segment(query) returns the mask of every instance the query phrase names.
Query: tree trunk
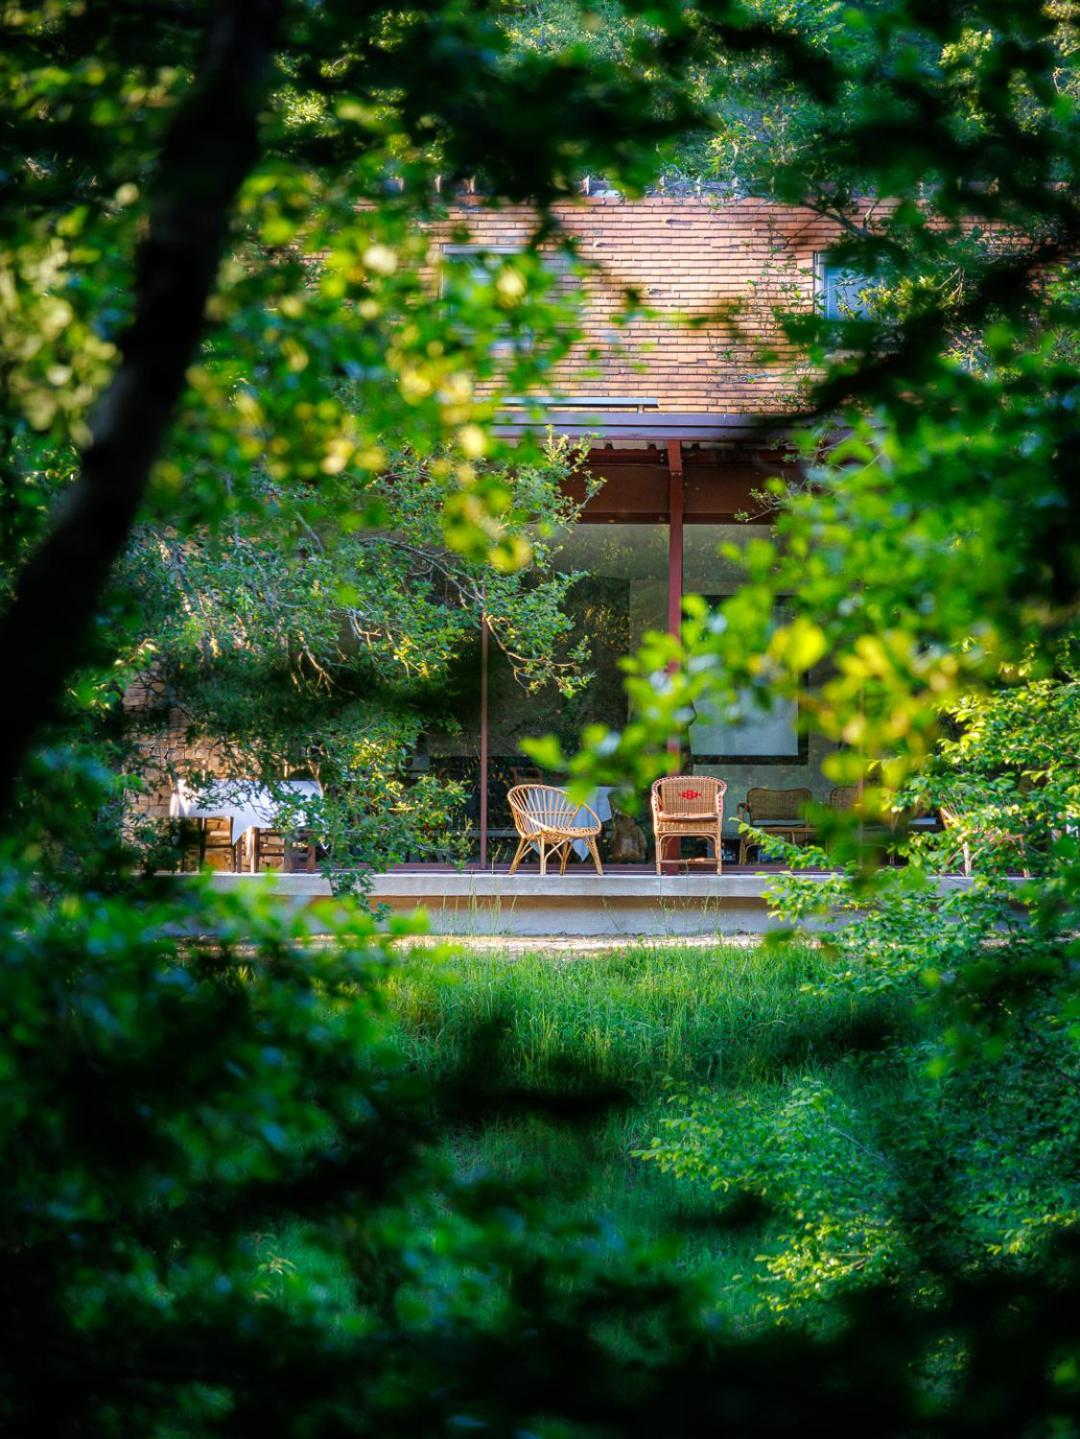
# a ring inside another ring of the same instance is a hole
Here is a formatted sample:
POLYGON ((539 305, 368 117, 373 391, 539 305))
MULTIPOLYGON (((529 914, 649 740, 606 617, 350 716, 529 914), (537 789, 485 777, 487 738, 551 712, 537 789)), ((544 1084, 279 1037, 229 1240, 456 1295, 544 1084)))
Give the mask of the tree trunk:
POLYGON ((57 716, 66 682, 79 663, 111 569, 129 537, 199 342, 206 303, 215 284, 233 199, 258 155, 258 112, 265 93, 282 0, 218 0, 212 8, 206 47, 190 95, 177 112, 162 147, 148 233, 136 255, 134 319, 121 344, 121 364, 97 408, 79 477, 57 512, 52 529, 18 577, 13 602, 0 623, 0 669, 9 697, 0 720, 0 813, 9 809, 18 775, 42 726, 57 716))

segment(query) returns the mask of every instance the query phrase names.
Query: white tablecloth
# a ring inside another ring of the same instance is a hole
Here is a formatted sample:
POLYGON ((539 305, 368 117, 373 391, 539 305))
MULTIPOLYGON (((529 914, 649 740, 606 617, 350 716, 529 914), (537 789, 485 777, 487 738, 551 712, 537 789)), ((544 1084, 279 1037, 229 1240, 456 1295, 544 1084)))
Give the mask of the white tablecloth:
MULTIPOLYGON (((174 818, 231 820, 231 842, 236 843, 252 828, 274 828, 277 817, 286 804, 285 795, 299 800, 322 797, 323 789, 317 780, 285 780, 276 784, 276 795, 256 780, 220 780, 206 786, 196 787, 181 780, 170 799, 170 816, 174 818)), ((290 820, 301 825, 307 822, 303 806, 294 810, 291 802, 288 806, 290 820)))

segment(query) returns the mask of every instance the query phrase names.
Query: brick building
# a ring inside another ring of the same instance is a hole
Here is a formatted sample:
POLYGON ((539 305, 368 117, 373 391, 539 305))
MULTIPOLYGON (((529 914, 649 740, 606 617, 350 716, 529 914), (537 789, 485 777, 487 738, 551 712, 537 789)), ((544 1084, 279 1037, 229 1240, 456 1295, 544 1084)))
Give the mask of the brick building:
MULTIPOLYGON (((582 338, 552 375, 550 404, 537 415, 508 410, 498 431, 509 439, 534 426, 589 439, 588 468, 605 482, 563 544, 559 564, 586 575, 571 591, 570 608, 592 646, 595 679, 583 699, 571 705, 519 695, 497 653, 485 660, 475 688, 488 698, 465 717, 461 732, 432 745, 437 762, 461 764, 477 788, 478 860, 487 864, 507 837, 506 784, 523 775, 520 739, 553 730, 570 746, 583 723, 600 722, 618 729, 630 719, 617 661, 649 630, 678 627, 683 593, 701 593, 718 602, 738 584, 738 567, 717 557, 721 545, 741 545, 769 531, 758 496, 766 478, 797 474, 787 439, 792 418, 804 407, 807 370, 776 318, 776 310, 833 312, 857 302, 855 277, 838 276, 825 262, 837 225, 811 212, 753 199, 724 199, 706 194, 654 195, 631 201, 611 193, 583 193, 579 200, 556 206, 555 219, 590 267, 583 284, 582 338), (629 291, 636 299, 635 316, 627 326, 614 323, 629 291)), ((821 770, 824 742, 801 733, 792 707, 779 704, 771 714, 701 715, 692 726, 689 762, 697 773, 713 773, 728 781, 729 833, 734 833, 736 804, 751 786, 806 789, 823 801, 832 786, 821 770)), ((432 261, 492 258, 525 246, 536 222, 528 207, 491 208, 464 196, 432 232, 432 261)))
MULTIPOLYGON (((424 762, 470 783, 476 860, 483 867, 503 857, 509 822, 505 790, 527 765, 518 746, 527 735, 556 731, 570 745, 582 724, 598 721, 618 728, 630 719, 617 661, 649 630, 678 626, 685 591, 720 600, 737 584, 737 567, 717 558, 720 544, 741 544, 767 531, 755 495, 768 476, 794 474, 786 427, 802 405, 807 372, 774 316, 774 309, 806 310, 852 300, 850 282, 828 270, 824 253, 837 236, 836 225, 811 212, 754 199, 733 199, 707 194, 654 194, 634 201, 587 184, 578 200, 557 205, 554 217, 589 267, 583 283, 582 337, 551 377, 551 395, 540 416, 521 408, 505 411, 498 430, 510 440, 535 424, 590 441, 588 467, 605 482, 563 541, 560 564, 586 575, 571 591, 570 610, 593 646, 594 682, 573 704, 521 694, 493 646, 477 645, 475 695, 465 697, 456 731, 430 735, 424 762), (635 297, 634 316, 626 326, 615 323, 629 292, 635 297)), ((773 714, 701 715, 692 727, 690 764, 728 780, 729 831, 734 832, 735 807, 750 786, 805 787, 823 799, 830 787, 821 770, 823 744, 800 733, 795 713, 779 705, 773 714)), ((528 206, 489 207, 481 198, 463 194, 431 230, 431 266, 476 255, 478 264, 525 247, 536 225, 528 206)), ((146 799, 151 814, 167 813, 171 773, 186 766, 206 771, 220 767, 213 749, 189 749, 181 716, 169 716, 159 755, 161 784, 146 799)))

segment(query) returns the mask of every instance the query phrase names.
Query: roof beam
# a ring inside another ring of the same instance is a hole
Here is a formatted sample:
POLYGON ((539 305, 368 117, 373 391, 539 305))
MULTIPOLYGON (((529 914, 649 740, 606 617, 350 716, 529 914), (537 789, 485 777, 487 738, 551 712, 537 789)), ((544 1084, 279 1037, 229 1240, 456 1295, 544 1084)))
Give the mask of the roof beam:
POLYGON ((699 443, 748 443, 768 447, 782 443, 807 422, 799 420, 767 415, 725 415, 669 412, 637 413, 610 411, 587 414, 564 410, 551 410, 539 419, 500 417, 492 428, 497 437, 510 439, 549 432, 572 438, 593 438, 608 443, 635 441, 699 443))

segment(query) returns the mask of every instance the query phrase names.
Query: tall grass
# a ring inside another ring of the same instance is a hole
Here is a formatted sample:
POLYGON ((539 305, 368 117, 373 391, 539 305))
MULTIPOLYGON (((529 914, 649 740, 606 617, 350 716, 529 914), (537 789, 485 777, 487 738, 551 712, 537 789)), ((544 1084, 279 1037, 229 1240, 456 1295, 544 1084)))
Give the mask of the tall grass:
MULTIPOLYGON (((887 1274, 923 1284, 906 1239, 908 1216, 919 1210, 975 1263, 1026 1250, 1078 1207, 1072 1120, 1059 1120, 1063 1081, 1047 1080, 1038 1048, 940 1083, 928 1081, 926 1061, 934 1029, 911 993, 886 997, 840 982, 826 949, 788 944, 671 946, 628 943, 607 952, 458 953, 447 958, 417 949, 379 981, 396 1024, 398 1057, 420 1077, 441 1157, 464 1178, 487 1174, 524 1193, 539 1178, 545 1216, 597 1223, 594 1253, 618 1266, 620 1253, 650 1246, 673 1271, 699 1277, 718 1314, 742 1332, 783 1319, 827 1325, 832 1292, 887 1274), (661 1164, 638 1158, 659 1135, 661 1164)), ((283 1260, 309 1270, 321 1262, 307 1225, 297 1222, 274 1236, 262 1269, 283 1260)), ((348 1274, 318 1271, 346 1314, 355 1303, 348 1274)), ((430 1200, 443 1204, 436 1178, 430 1200)))
POLYGON ((454 1069, 480 1029, 497 1035, 493 1082, 544 1083, 564 1077, 624 1086, 639 1104, 655 1099, 668 1078, 723 1087, 765 1082, 859 1049, 869 1034, 892 1021, 889 1012, 817 987, 828 971, 820 950, 794 945, 667 947, 638 943, 613 951, 574 957, 536 953, 514 958, 463 953, 444 961, 416 953, 387 981, 386 994, 405 1031, 412 1059, 434 1079, 454 1069))
POLYGON ((630 942, 615 951, 574 955, 462 953, 445 960, 418 951, 386 980, 386 998, 401 1024, 407 1061, 438 1087, 472 1059, 492 1103, 488 1120, 450 1129, 444 1136, 448 1154, 462 1172, 488 1172, 508 1181, 537 1173, 561 1199, 567 1217, 611 1220, 614 1229, 639 1244, 685 1235, 676 1268, 709 1274, 729 1296, 730 1316, 735 1321, 761 1235, 714 1223, 722 1202, 706 1188, 678 1182, 632 1156, 658 1132, 673 1086, 702 1086, 719 1095, 776 1090, 792 1079, 820 1078, 847 1089, 852 1055, 877 1046, 895 1018, 883 1006, 820 987, 829 963, 819 949, 792 945, 670 947, 630 942), (578 1115, 569 1100, 599 1088, 617 1099, 612 1105, 578 1115), (500 1097, 532 1095, 555 1100, 551 1109, 501 1105, 500 1097))

